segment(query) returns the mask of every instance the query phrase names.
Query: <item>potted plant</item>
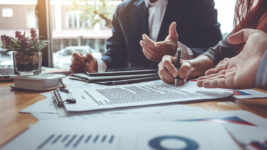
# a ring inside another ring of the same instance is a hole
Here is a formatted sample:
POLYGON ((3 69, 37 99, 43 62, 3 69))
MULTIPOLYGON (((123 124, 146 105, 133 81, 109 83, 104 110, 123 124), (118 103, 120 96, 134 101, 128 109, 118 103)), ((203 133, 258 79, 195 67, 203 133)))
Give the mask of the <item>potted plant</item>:
POLYGON ((7 49, 8 53, 10 51, 14 51, 13 55, 15 72, 16 71, 19 75, 30 75, 39 74, 41 71, 42 57, 42 51, 47 45, 47 41, 41 40, 38 38, 36 30, 32 27, 30 31, 31 35, 30 37, 26 37, 26 33, 22 34, 20 31, 16 31, 15 34, 15 38, 4 35, 1 36, 1 37, 3 48, 7 49))

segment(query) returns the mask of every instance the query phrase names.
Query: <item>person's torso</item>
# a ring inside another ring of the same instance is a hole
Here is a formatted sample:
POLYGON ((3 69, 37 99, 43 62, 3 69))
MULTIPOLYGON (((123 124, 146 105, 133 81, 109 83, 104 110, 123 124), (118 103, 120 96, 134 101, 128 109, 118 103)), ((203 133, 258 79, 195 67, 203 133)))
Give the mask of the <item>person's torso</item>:
MULTIPOLYGON (((120 11, 118 19, 125 43, 129 61, 131 65, 130 66, 136 67, 140 66, 141 67, 157 67, 157 63, 154 63, 148 60, 144 55, 142 49, 140 45, 140 40, 142 40, 142 34, 149 34, 148 25, 148 12, 144 0, 136 0, 130 5, 132 6, 125 7, 126 9, 120 11)), ((179 41, 190 47, 193 43, 192 42, 195 36, 195 31, 198 25, 198 19, 199 11, 197 5, 194 4, 195 0, 168 0, 168 2, 165 13, 163 16, 162 22, 159 29, 158 34, 157 41, 163 41, 169 33, 169 26, 174 20, 177 24, 177 30, 179 37, 179 41)))

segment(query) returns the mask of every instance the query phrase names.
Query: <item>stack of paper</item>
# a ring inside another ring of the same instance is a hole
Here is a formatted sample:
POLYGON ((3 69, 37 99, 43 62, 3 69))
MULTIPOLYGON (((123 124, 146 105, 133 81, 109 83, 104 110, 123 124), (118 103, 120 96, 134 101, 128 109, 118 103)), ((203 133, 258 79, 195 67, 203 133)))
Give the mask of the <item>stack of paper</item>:
POLYGON ((40 74, 42 75, 30 76, 18 76, 14 78, 14 84, 13 88, 18 89, 32 90, 39 91, 54 89, 58 87, 61 87, 62 85, 60 81, 61 79, 65 77, 65 75, 57 74, 40 74))

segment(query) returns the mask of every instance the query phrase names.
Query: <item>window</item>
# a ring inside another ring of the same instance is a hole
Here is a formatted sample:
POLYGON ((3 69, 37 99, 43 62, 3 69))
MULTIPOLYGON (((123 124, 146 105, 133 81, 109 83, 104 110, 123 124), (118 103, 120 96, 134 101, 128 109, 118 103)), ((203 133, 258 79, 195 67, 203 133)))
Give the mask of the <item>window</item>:
POLYGON ((80 20, 81 12, 79 11, 71 11, 67 13, 65 17, 66 18, 65 21, 65 27, 66 29, 77 28, 83 27, 84 28, 89 27, 87 23, 88 23, 87 19, 86 21, 82 21, 80 20), (86 26, 84 25, 87 24, 86 26))
MULTIPOLYGON (((37 0, 0 0, 0 14, 1 12, 0 19, 0 35, 15 36, 15 31, 19 30, 19 31, 23 32, 25 31, 29 33, 30 28, 37 28, 37 25, 35 15, 35 7, 37 3, 37 0)), ((5 49, 1 48, 2 44, 0 39, 0 65, 13 65, 12 53, 7 53, 5 49)))
POLYGON ((121 3, 121 0, 60 0, 62 1, 55 0, 51 0, 50 5, 51 10, 52 38, 52 49, 53 55, 54 67, 59 68, 68 69, 71 62, 72 53, 76 52, 80 52, 85 55, 88 51, 96 57, 100 58, 105 51, 106 39, 111 36, 111 27, 110 22, 112 18, 114 12, 118 4, 121 3))
POLYGON ((27 9, 26 16, 26 25, 27 29, 34 28, 36 29, 37 27, 38 29, 37 24, 37 19, 35 13, 35 8, 33 5, 32 7, 28 7, 27 9))
POLYGON ((224 39, 233 29, 234 11, 236 1, 234 0, 215 0, 215 8, 217 9, 218 13, 218 20, 221 25, 221 29, 224 39))
POLYGON ((13 17, 13 9, 11 8, 3 8, 2 11, 2 17, 10 18, 13 17))

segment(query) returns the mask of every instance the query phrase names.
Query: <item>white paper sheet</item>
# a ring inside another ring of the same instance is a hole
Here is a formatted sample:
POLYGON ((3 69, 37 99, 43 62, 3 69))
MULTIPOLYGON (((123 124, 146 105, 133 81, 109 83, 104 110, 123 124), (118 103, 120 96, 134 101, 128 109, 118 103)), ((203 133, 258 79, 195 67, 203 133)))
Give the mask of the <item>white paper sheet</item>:
MULTIPOLYGON (((207 110, 201 108, 195 107, 176 104, 172 105, 158 106, 148 107, 132 108, 128 109, 124 109, 116 110, 118 109, 106 111, 91 112, 79 113, 67 113, 59 115, 55 113, 44 113, 47 111, 43 111, 44 107, 50 107, 50 105, 39 105, 35 109, 36 104, 35 106, 28 109, 22 111, 25 112, 31 113, 39 120, 45 120, 50 119, 48 120, 55 119, 64 118, 79 119, 77 118, 88 120, 88 119, 97 118, 101 119, 102 118, 121 118, 134 117, 136 116, 141 119, 144 118, 142 115, 147 116, 147 117, 164 113, 173 112, 175 112, 176 116, 175 118, 178 116, 176 115, 180 116, 187 113, 192 114, 191 116, 196 114, 206 112, 207 110), (39 110, 39 106, 43 108, 39 110)), ((51 100, 50 103, 52 104, 51 100)))
POLYGON ((50 99, 52 98, 46 98, 46 99, 39 101, 28 107, 21 111, 23 113, 41 113, 39 112, 44 113, 52 113, 56 114, 57 112, 55 105, 53 102, 54 101, 50 99))
POLYGON ((176 104, 174 105, 157 106, 149 107, 135 108, 129 109, 117 110, 103 111, 95 112, 87 113, 89 112, 83 113, 62 113, 61 115, 55 114, 48 114, 41 111, 37 112, 31 112, 38 120, 50 120, 63 118, 66 119, 79 119, 83 120, 98 119, 118 119, 128 121, 128 120, 139 121, 179 121, 183 120, 202 119, 221 119, 229 117, 237 117, 244 120, 263 128, 267 128, 267 119, 261 117, 249 112, 240 110, 230 111, 218 111, 206 110, 201 108, 176 104))
POLYGON ((235 89, 231 90, 234 92, 234 97, 238 99, 242 99, 257 98, 267 98, 267 93, 262 92, 252 89, 235 89))
POLYGON ((267 148, 267 130, 259 127, 248 126, 228 124, 225 124, 224 127, 236 138, 243 147, 247 150, 266 150, 267 148))
POLYGON ((223 127, 218 124, 194 123, 171 123, 149 122, 121 122, 117 120, 109 121, 110 120, 101 121, 97 120, 87 121, 75 121, 60 120, 56 121, 43 122, 41 121, 31 127, 21 135, 3 147, 6 150, 13 150, 17 149, 24 150, 34 149, 51 150, 72 149, 81 150, 79 149, 116 150, 134 150, 138 149, 143 150, 147 150, 163 148, 168 149, 172 148, 181 149, 183 148, 188 149, 211 150, 224 150, 229 149, 234 150, 238 150, 239 148, 227 133, 223 127))
POLYGON ((63 83, 68 87, 66 88, 72 87, 76 87, 77 88, 81 87, 85 85, 88 85, 88 83, 80 81, 74 80, 72 80, 68 77, 67 77, 63 79, 63 83))
MULTIPOLYGON (((73 96, 76 100, 76 104, 69 104, 65 103, 65 107, 67 111, 74 112, 88 111, 106 109, 116 108, 123 107, 138 106, 167 103, 182 102, 194 101, 214 99, 223 98, 231 96, 233 92, 228 90, 222 89, 208 89, 197 87, 196 83, 191 81, 186 84, 182 86, 176 87, 174 85, 166 84, 159 80, 157 81, 148 82, 137 84, 126 85, 106 87, 76 88, 69 88, 73 96)), ((63 99, 68 97, 62 95, 63 99)))

